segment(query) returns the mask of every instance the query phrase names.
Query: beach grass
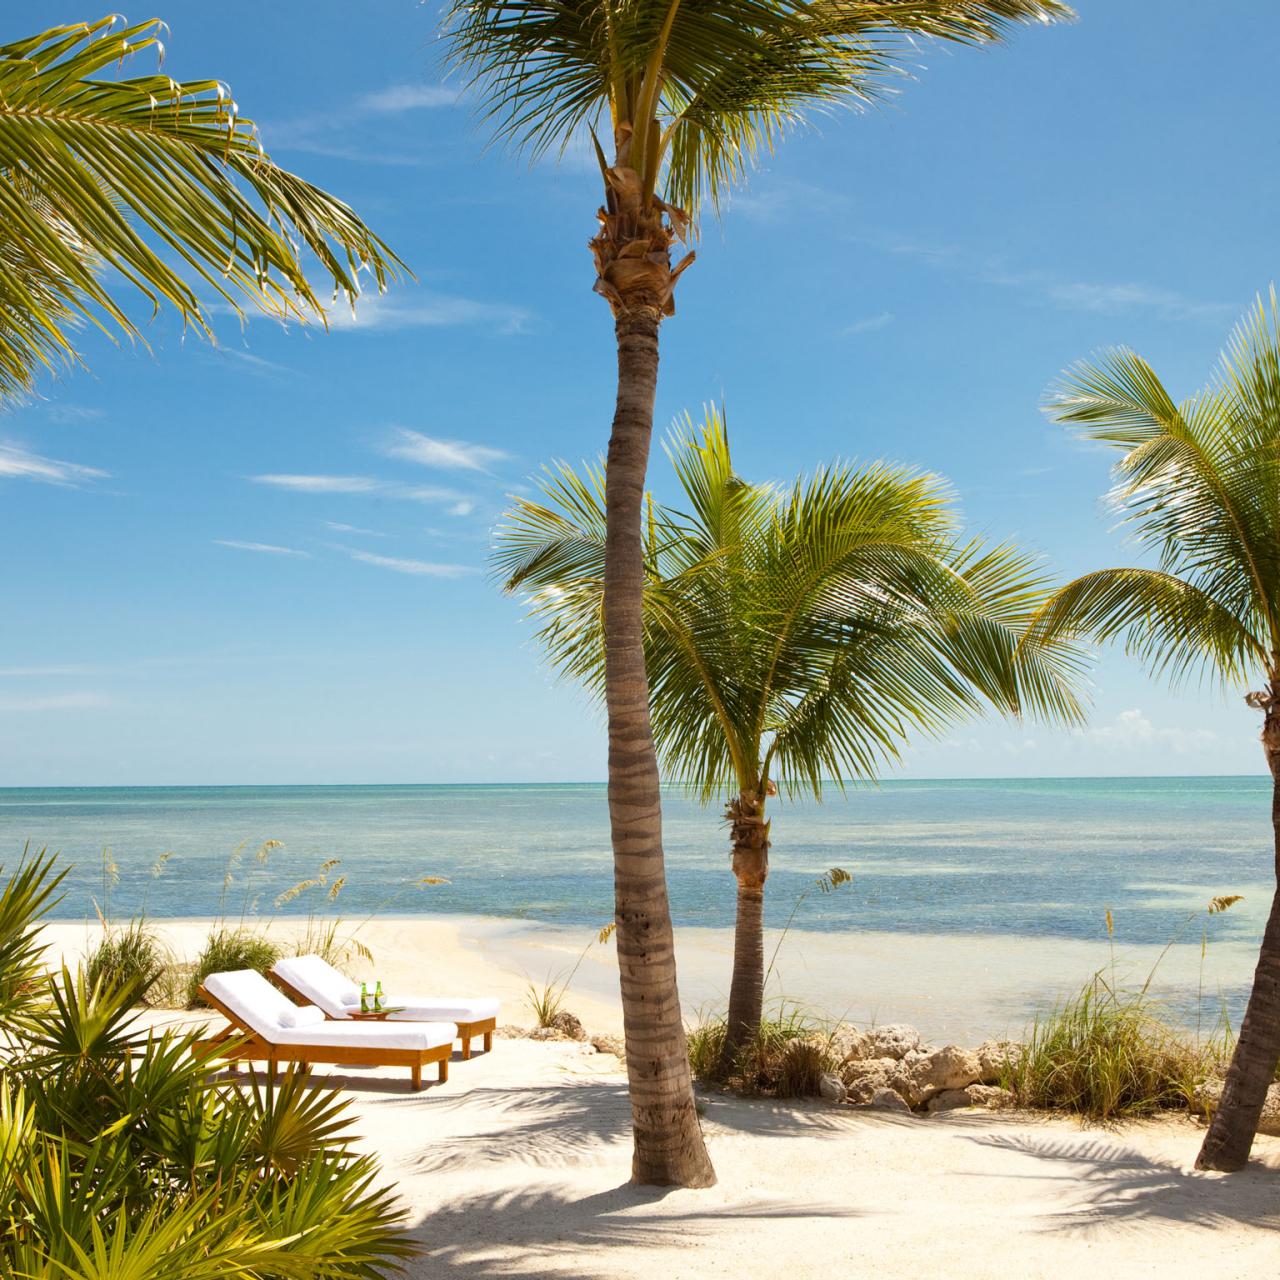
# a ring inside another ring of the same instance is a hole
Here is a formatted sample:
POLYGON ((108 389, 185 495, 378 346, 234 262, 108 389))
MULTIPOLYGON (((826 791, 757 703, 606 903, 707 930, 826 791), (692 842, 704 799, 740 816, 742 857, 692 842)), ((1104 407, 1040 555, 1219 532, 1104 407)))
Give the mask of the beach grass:
POLYGON ((244 927, 218 929, 211 933, 198 957, 188 980, 187 993, 187 1004, 192 1007, 200 1002, 198 989, 210 974, 246 969, 252 969, 264 974, 284 954, 281 946, 261 932, 244 927))
POLYGON ((830 1025, 795 1002, 780 1000, 773 1010, 766 1013, 755 1036, 740 1050, 727 1077, 721 1072, 721 1058, 728 1023, 723 1015, 703 1016, 686 1031, 692 1072, 699 1083, 727 1088, 745 1096, 770 1096, 780 1098, 817 1097, 822 1075, 837 1071, 840 1056, 835 1052, 830 1025))
POLYGON ((151 1003, 156 985, 172 962, 167 950, 145 918, 137 917, 122 925, 107 927, 101 938, 86 957, 84 968, 86 977, 91 986, 103 985, 110 988, 135 987, 144 1002, 151 1003))

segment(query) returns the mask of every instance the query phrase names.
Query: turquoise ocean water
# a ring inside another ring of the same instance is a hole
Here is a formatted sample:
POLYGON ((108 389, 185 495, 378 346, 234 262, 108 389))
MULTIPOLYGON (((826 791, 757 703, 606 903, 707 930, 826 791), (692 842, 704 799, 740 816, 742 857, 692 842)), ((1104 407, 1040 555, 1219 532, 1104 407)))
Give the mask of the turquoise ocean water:
MULTIPOLYGON (((1096 940, 1105 936, 1104 911, 1112 908, 1119 937, 1127 943, 1161 943, 1212 894, 1243 893, 1242 906, 1209 922, 1211 939, 1255 937, 1270 896, 1269 780, 1260 778, 891 782, 813 803, 775 805, 768 920, 779 925, 816 874, 836 864, 854 873, 853 889, 806 900, 794 928, 1096 940)), ((599 925, 612 917, 605 788, 585 785, 0 789, 0 861, 14 861, 26 843, 59 850, 72 867, 58 916, 83 919, 102 895, 101 851, 109 846, 120 875, 110 903, 115 915, 198 916, 216 912, 231 851, 246 846, 225 903, 234 915, 246 904, 271 915, 275 896, 330 857, 341 860, 329 877, 347 876, 339 903, 343 914, 447 912, 513 917, 564 925, 599 925), (267 838, 284 842, 263 867, 253 853, 267 838), (424 875, 444 876, 451 883, 423 889, 416 882, 424 875), (149 874, 158 854, 172 853, 161 877, 149 874)), ((733 896, 724 826, 717 807, 705 808, 677 790, 666 796, 666 844, 673 911, 678 924, 723 927, 733 924, 733 896)), ((317 890, 280 907, 282 915, 322 905, 317 890)))

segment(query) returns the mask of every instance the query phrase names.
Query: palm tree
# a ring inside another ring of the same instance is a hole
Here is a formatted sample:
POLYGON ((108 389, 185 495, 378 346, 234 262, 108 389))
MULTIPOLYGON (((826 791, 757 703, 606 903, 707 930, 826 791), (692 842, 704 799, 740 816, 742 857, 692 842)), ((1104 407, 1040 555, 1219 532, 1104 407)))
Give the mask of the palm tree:
POLYGON ((0 48, 0 406, 31 390, 38 371, 78 360, 74 337, 81 322, 139 339, 139 325, 112 287, 123 280, 155 310, 167 302, 198 332, 211 336, 205 292, 240 312, 242 300, 285 318, 323 317, 324 309, 299 254, 305 245, 337 292, 354 301, 366 272, 380 291, 402 264, 344 203, 269 161, 252 121, 241 116, 225 85, 215 80, 180 83, 158 74, 132 78, 108 78, 119 63, 147 49, 163 52, 158 21, 123 26, 111 18, 62 26, 0 48))
MULTIPOLYGON (((722 418, 714 410, 698 432, 687 419, 669 447, 687 512, 650 503, 645 541, 645 646, 657 748, 668 775, 695 788, 704 802, 725 793, 738 901, 723 1073, 759 1031, 764 984, 763 913, 771 830, 765 806, 776 790, 821 798, 828 783, 875 777, 897 760, 909 735, 936 733, 989 702, 1010 715, 1031 711, 1070 721, 1080 715, 1072 680, 1079 666, 1070 643, 1022 644, 1024 628, 1046 592, 1028 557, 1010 546, 957 541, 957 519, 939 478, 880 463, 859 469, 837 463, 784 489, 746 483, 735 474, 722 418)), ((520 499, 499 531, 496 562, 509 590, 529 590, 541 640, 553 664, 600 695, 605 679, 602 609, 607 527, 602 473, 559 466, 544 484, 545 501, 520 499)))
POLYGON ((1280 318, 1273 289, 1269 312, 1262 299, 1232 334, 1215 381, 1184 402, 1177 404, 1148 363, 1124 348, 1072 369, 1048 406, 1054 419, 1079 426, 1086 436, 1122 450, 1111 499, 1139 545, 1155 552, 1159 568, 1114 568, 1086 574, 1060 589, 1045 607, 1031 634, 1038 639, 1090 634, 1102 640, 1118 639, 1154 672, 1176 683, 1197 672, 1223 685, 1257 681, 1261 690, 1245 695, 1247 704, 1263 713, 1261 745, 1274 782, 1272 812, 1277 890, 1263 934, 1254 982, 1221 1099, 1197 1159, 1200 1169, 1235 1170, 1246 1164, 1268 1088, 1280 1057, 1280 318))
POLYGON ((972 45, 997 43, 1018 22, 1048 22, 1072 16, 1061 0, 596 0, 452 0, 445 33, 453 60, 466 74, 496 135, 536 155, 590 139, 600 166, 604 198, 594 239, 595 286, 613 312, 617 351, 617 397, 607 455, 606 702, 609 746, 609 805, 614 856, 617 938, 634 1132, 633 1174, 640 1183, 703 1185, 715 1178, 699 1131, 681 1022, 662 850, 659 777, 653 744, 642 640, 642 506, 653 421, 661 320, 674 312, 673 289, 694 254, 672 267, 671 245, 687 239, 705 199, 717 206, 761 154, 815 112, 872 102, 884 95, 916 36, 972 45))

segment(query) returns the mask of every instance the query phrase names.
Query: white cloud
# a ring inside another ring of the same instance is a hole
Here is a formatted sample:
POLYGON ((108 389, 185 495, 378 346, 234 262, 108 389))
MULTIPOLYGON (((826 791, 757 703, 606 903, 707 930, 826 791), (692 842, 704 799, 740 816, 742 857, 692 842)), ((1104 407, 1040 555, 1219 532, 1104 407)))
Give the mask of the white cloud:
POLYGON ((372 492, 380 488, 380 482, 369 477, 309 474, 265 474, 247 477, 254 483, 295 491, 320 494, 351 494, 372 492))
POLYGON ((32 697, 0 698, 0 711, 11 712, 43 712, 61 710, 97 709, 111 705, 111 700, 104 694, 88 692, 73 692, 67 693, 32 697))
POLYGON ((893 322, 895 318, 894 313, 886 310, 859 320, 845 327, 843 333, 847 335, 853 335, 877 331, 883 329, 893 322))
POLYGON ((81 664, 61 664, 38 666, 0 668, 0 678, 28 678, 87 674, 90 668, 81 664))
POLYGON ((73 487, 84 481, 107 477, 108 473, 94 468, 37 455, 17 444, 0 442, 0 478, 26 479, 42 483, 73 487))
POLYGON ((458 564, 436 563, 412 559, 384 556, 357 550, 345 549, 348 555, 354 560, 408 575, 453 578, 461 577, 473 571, 470 567, 458 564))
POLYGON ((325 527, 335 532, 374 537, 386 537, 385 533, 344 523, 329 521, 323 521, 325 527))
POLYGON ((427 467, 481 471, 486 471, 490 464, 507 459, 511 456, 502 450, 488 446, 461 441, 435 438, 404 428, 398 428, 393 442, 384 450, 390 456, 411 461, 427 467))
POLYGON ((1181 755, 1213 748, 1219 741, 1218 733, 1209 729, 1188 729, 1180 727, 1161 727, 1154 725, 1142 710, 1135 708, 1121 711, 1110 724, 1073 731, 1076 738, 1105 750, 1125 753, 1170 752, 1181 755))
POLYGON ((229 539, 214 539, 214 544, 228 548, 252 552, 281 556, 305 558, 311 558, 310 553, 306 551, 277 545, 264 543, 229 539))
POLYGON ((438 85, 397 84, 366 95, 358 100, 357 108, 372 113, 398 113, 417 109, 446 107, 456 105, 460 96, 456 90, 438 85))
POLYGON ((105 416, 105 411, 99 408, 83 406, 72 404, 55 404, 46 406, 46 416, 52 421, 59 424, 71 424, 99 419, 105 416))
POLYGON ((475 509, 475 503, 468 500, 462 500, 455 503, 447 509, 447 513, 452 516, 460 517, 464 517, 473 513, 475 509))
POLYGON ((226 358, 243 364, 250 372, 265 376, 293 375, 296 371, 286 366, 259 356, 247 351, 225 346, 214 348, 214 358, 226 358))
POLYGON ((507 304, 482 302, 458 296, 400 290, 393 294, 366 293, 358 300, 354 312, 346 306, 337 306, 329 313, 329 329, 337 331, 384 331, 424 327, 435 328, 481 326, 503 334, 524 333, 534 314, 526 308, 507 304))

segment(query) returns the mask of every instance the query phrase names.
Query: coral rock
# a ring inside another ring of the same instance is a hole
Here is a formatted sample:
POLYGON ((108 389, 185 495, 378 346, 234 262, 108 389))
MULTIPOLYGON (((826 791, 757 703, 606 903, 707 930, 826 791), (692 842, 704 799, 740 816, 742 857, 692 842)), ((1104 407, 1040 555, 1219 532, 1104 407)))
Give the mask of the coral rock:
POLYGON ((980 1080, 981 1066, 976 1052, 949 1044, 913 1062, 909 1068, 910 1077, 919 1099, 912 1104, 917 1105, 944 1091, 962 1090, 980 1080))
POLYGON ((916 1028, 903 1024, 888 1024, 883 1026, 869 1028, 865 1033, 866 1048, 863 1056, 870 1058, 887 1057, 900 1060, 908 1053, 921 1047, 921 1038, 916 1028))
POLYGON ((824 1100, 834 1103, 841 1103, 845 1101, 847 1096, 846 1088, 838 1077, 830 1073, 823 1073, 819 1080, 819 1094, 824 1100))

